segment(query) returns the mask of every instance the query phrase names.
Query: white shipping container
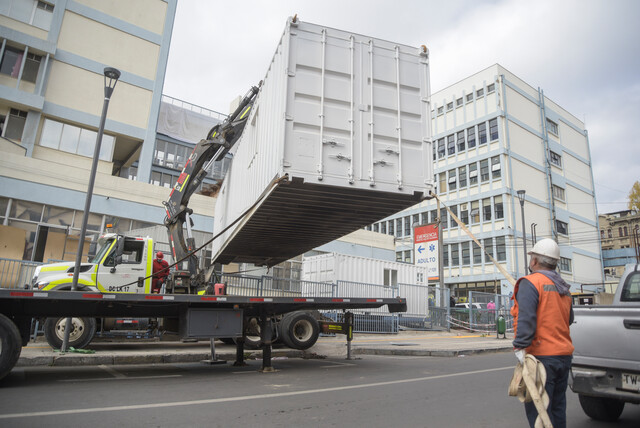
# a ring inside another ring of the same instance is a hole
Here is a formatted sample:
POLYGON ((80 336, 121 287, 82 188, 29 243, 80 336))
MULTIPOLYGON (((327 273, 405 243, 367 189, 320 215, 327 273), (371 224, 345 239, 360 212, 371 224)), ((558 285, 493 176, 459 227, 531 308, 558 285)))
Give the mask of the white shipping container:
POLYGON ((234 159, 221 188, 215 210, 214 232, 230 227, 213 245, 214 260, 222 263, 243 262, 272 265, 344 235, 417 203, 433 189, 428 51, 423 47, 411 47, 294 20, 290 18, 262 84, 242 135, 235 148, 234 159), (251 207, 251 212, 233 226, 229 226, 251 207))

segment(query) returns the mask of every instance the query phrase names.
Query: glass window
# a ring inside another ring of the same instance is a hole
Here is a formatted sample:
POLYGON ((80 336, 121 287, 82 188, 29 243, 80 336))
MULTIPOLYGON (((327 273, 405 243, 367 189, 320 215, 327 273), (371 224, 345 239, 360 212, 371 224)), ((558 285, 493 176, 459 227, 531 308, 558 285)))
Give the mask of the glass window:
POLYGON ((401 251, 397 251, 396 254, 396 261, 398 262, 402 262, 403 254, 403 252, 401 251))
POLYGON ((488 85, 487 88, 487 93, 491 93, 495 91, 495 84, 491 83, 493 84, 488 85))
POLYGON ((485 160, 480 161, 480 169, 481 181, 484 182, 489 181, 489 166, 488 159, 483 159, 485 160))
POLYGON ((438 116, 439 115, 443 114, 443 107, 438 107, 437 112, 438 116))
POLYGON ((150 182, 151 184, 159 186, 161 181, 161 174, 158 172, 152 172, 151 176, 151 180, 150 182))
POLYGON ((478 182, 478 178, 477 163, 473 163, 469 164, 469 181, 470 185, 477 184, 478 182))
POLYGON ((80 134, 80 128, 70 125, 65 125, 63 128, 59 149, 65 151, 72 153, 76 153, 78 147, 78 143, 80 134))
MULTIPOLYGON (((457 205, 454 205, 450 206, 450 209, 453 214, 453 215, 458 216, 457 207, 457 205)), ((451 219, 451 228, 457 228, 458 226, 452 216, 451 219)))
POLYGON ((459 246, 456 242, 455 244, 451 244, 451 266, 454 267, 459 266, 460 264, 459 250, 459 246))
POLYGON ((467 186, 467 166, 463 166, 458 168, 459 187, 462 188, 467 186))
POLYGON ((439 174, 440 193, 446 193, 447 189, 446 184, 446 172, 445 174, 444 172, 439 174))
POLYGON ((487 136, 486 123, 482 122, 484 123, 479 124, 478 127, 478 133, 479 145, 485 144, 487 141, 487 136))
POLYGON ((437 216, 437 210, 434 210, 430 211, 430 222, 436 222, 437 216))
POLYGON ((24 52, 20 50, 6 45, 2 59, 0 63, 0 74, 4 74, 16 78, 18 78, 24 52))
POLYGON ((479 212, 479 201, 472 201, 471 204, 470 218, 472 224, 479 223, 480 219, 479 212))
POLYGON ((489 121, 489 128, 490 140, 492 141, 497 140, 499 136, 498 133, 498 122, 497 118, 495 118, 489 121))
POLYGON ((21 140, 25 125, 27 116, 27 112, 11 108, 10 111, 8 120, 5 124, 6 128, 4 136, 9 139, 17 140, 21 140))
POLYGON ((501 176, 501 169, 500 158, 499 156, 495 156, 491 158, 491 163, 492 177, 493 179, 500 178, 501 176))
POLYGON ((429 212, 423 212, 421 215, 421 224, 428 224, 429 222, 429 212))
POLYGON ((384 271, 384 286, 387 287, 393 287, 397 286, 397 270, 393 269, 389 269, 385 268, 384 271))
POLYGON ((624 226, 623 231, 624 231, 624 235, 625 237, 628 236, 628 231, 627 226, 624 226))
POLYGON ((485 251, 485 262, 491 262, 491 260, 489 256, 493 257, 494 255, 493 242, 493 238, 488 238, 484 239, 483 244, 485 251))
POLYGON ((478 265, 482 263, 482 252, 480 246, 473 241, 471 243, 472 247, 473 257, 473 263, 474 265, 478 265))
POLYGON ((562 166, 562 156, 552 151, 550 151, 550 160, 551 164, 561 168, 562 166))
POLYGON ((455 153, 455 136, 454 134, 447 136, 447 149, 448 155, 451 155, 455 153))
POLYGON ((469 223, 469 217, 468 204, 465 203, 460 205, 460 220, 466 225, 470 224, 469 223))
POLYGON ((32 221, 35 222, 40 222, 42 217, 43 209, 43 204, 36 203, 14 199, 13 202, 10 214, 10 217, 15 219, 32 221))
POLYGON ((411 263, 411 251, 409 250, 405 250, 404 253, 404 262, 409 263, 411 263))
POLYGON ((463 104, 463 98, 461 97, 456 100, 456 107, 462 106, 463 104))
MULTIPOLYGON (((387 222, 385 221, 384 220, 381 224, 380 228, 380 232, 384 234, 388 233, 387 232, 387 222)), ((391 235, 395 234, 393 232, 393 221, 389 223, 390 233, 391 235)))
POLYGON ((447 267, 450 265, 449 262, 449 247, 451 247, 447 244, 443 245, 443 253, 442 257, 443 263, 443 267, 447 267))
POLYGON ((568 272, 572 272, 571 259, 562 257, 560 259, 559 265, 560 271, 568 272))
POLYGON ((444 157, 446 152, 445 149, 445 140, 444 138, 440 138, 437 143, 438 149, 438 158, 442 158, 444 157))
POLYGON ((475 147, 476 143, 475 127, 472 127, 467 129, 467 137, 468 148, 472 148, 475 147))
MULTIPOLYGON (((412 217, 412 224, 406 227, 412 229, 414 225, 416 225, 420 224, 420 220, 419 219, 420 215, 418 214, 414 214, 412 217)), ((407 233, 408 236, 411 233, 407 233)), ((407 218, 408 220, 408 217, 407 218)))
POLYGON ((373 223, 373 231, 375 232, 379 232, 379 223, 375 223, 374 225, 373 223))
POLYGON ((612 238, 612 230, 610 229, 608 229, 607 234, 608 234, 608 238, 612 238))
POLYGON ((462 243, 461 244, 462 264, 463 265, 469 265, 470 263, 470 242, 464 242, 462 243))
POLYGON ((453 109, 453 102, 451 102, 447 104, 447 111, 449 111, 453 109))
MULTIPOLYGON (((97 137, 97 132, 72 125, 58 122, 49 119, 45 119, 42 134, 40 140, 40 145, 88 157, 93 157, 95 149, 95 145, 97 137)), ((99 159, 110 162, 112 158, 116 138, 110 135, 103 134, 99 156, 99 159)))
POLYGON ((41 136, 40 143, 41 146, 53 148, 57 149, 59 145, 60 138, 62 133, 63 124, 59 122, 45 119, 41 136))
POLYGON ((442 225, 443 229, 447 229, 448 227, 448 213, 446 209, 447 208, 441 208, 440 213, 440 218, 442 225))
POLYGON ((478 97, 482 97, 484 94, 484 89, 480 89, 476 91, 476 96, 478 97))
POLYGON ((42 222, 54 224, 64 226, 70 226, 73 224, 73 220, 74 210, 56 207, 45 205, 42 222))
POLYGON ((448 175, 448 181, 449 191, 451 191, 456 190, 457 184, 456 171, 454 168, 453 170, 449 170, 448 175))
POLYGON ((23 71, 22 79, 29 82, 34 83, 36 82, 41 60, 40 56, 28 52, 27 57, 23 71))
POLYGON ((565 201, 565 190, 562 188, 556 185, 552 185, 553 193, 553 197, 561 201, 565 201))
POLYGON ((497 257, 495 258, 499 261, 506 261, 506 252, 505 241, 505 237, 497 237, 496 240, 496 251, 497 257))
POLYGON ((402 224, 402 218, 399 218, 395 220, 396 226, 395 228, 396 234, 395 236, 398 237, 402 236, 403 231, 402 224))
POLYGON ((558 135, 558 124, 553 121, 549 119, 546 119, 547 127, 547 131, 555 135, 558 135))
POLYGON ((491 198, 486 198, 482 200, 482 205, 483 221, 491 221, 492 215, 492 209, 491 198))
POLYGON ((568 235, 568 224, 565 222, 558 220, 556 220, 556 228, 558 233, 564 235, 568 235))
POLYGON ((457 144, 458 152, 464 151, 465 149, 465 131, 463 130, 464 131, 459 131, 457 134, 457 144))
POLYGON ((473 93, 471 93, 466 95, 466 101, 467 103, 473 101, 473 93))
MULTIPOLYGON (((89 157, 93 157, 95 149, 95 145, 97 137, 97 132, 85 129, 81 129, 78 141, 77 153, 81 155, 89 157)), ((101 144, 101 152, 103 147, 101 144)), ((103 140, 104 143, 104 137, 103 140)))
POLYGON ((154 153, 154 155, 153 164, 161 166, 164 166, 165 160, 166 142, 161 140, 156 140, 156 147, 154 153))
POLYGON ((494 198, 494 206, 495 216, 496 220, 501 219, 504 217, 503 206, 502 196, 497 196, 495 197, 494 198))

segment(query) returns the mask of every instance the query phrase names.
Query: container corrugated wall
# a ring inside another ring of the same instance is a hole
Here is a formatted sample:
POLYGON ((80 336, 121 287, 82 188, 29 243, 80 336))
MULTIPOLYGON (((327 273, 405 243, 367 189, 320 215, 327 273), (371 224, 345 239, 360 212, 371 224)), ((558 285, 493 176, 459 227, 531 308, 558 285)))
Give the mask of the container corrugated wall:
MULTIPOLYGON (((252 245, 260 240, 262 232, 273 226, 273 218, 290 217, 278 224, 278 234, 289 234, 292 228, 286 225, 316 217, 322 220, 335 213, 341 216, 335 218, 342 226, 309 242, 315 246, 327 242, 416 203, 433 188, 432 152, 430 138, 429 70, 427 49, 401 45, 289 19, 266 75, 218 197, 215 214, 215 231, 222 230, 258 201, 254 211, 214 243, 214 258, 221 262, 244 261, 270 265, 310 249, 300 237, 289 245, 281 241, 273 254, 265 253, 269 248, 252 245), (335 209, 320 214, 319 203, 335 209), (301 200, 299 204, 288 204, 292 198, 301 200), (241 234, 246 226, 251 234, 241 234)), ((304 232, 316 237, 316 230, 323 230, 332 223, 315 222, 304 232)), ((278 239, 272 233, 267 239, 278 239)))

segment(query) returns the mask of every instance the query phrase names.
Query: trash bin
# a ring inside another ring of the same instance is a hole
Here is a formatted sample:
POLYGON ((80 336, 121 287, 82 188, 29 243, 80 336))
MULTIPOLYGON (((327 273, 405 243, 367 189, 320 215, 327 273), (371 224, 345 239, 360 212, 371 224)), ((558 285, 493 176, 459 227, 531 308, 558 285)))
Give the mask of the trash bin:
POLYGON ((499 315, 496 321, 496 325, 497 337, 498 339, 500 334, 504 336, 502 337, 506 339, 506 324, 504 316, 500 315, 499 315))

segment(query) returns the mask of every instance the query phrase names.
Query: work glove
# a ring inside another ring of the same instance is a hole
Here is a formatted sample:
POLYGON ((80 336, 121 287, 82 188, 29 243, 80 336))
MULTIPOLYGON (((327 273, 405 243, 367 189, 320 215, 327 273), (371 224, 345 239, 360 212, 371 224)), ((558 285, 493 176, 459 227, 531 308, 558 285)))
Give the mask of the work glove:
POLYGON ((520 364, 524 364, 525 357, 526 353, 525 349, 519 348, 515 348, 514 351, 516 357, 520 363, 520 364))

